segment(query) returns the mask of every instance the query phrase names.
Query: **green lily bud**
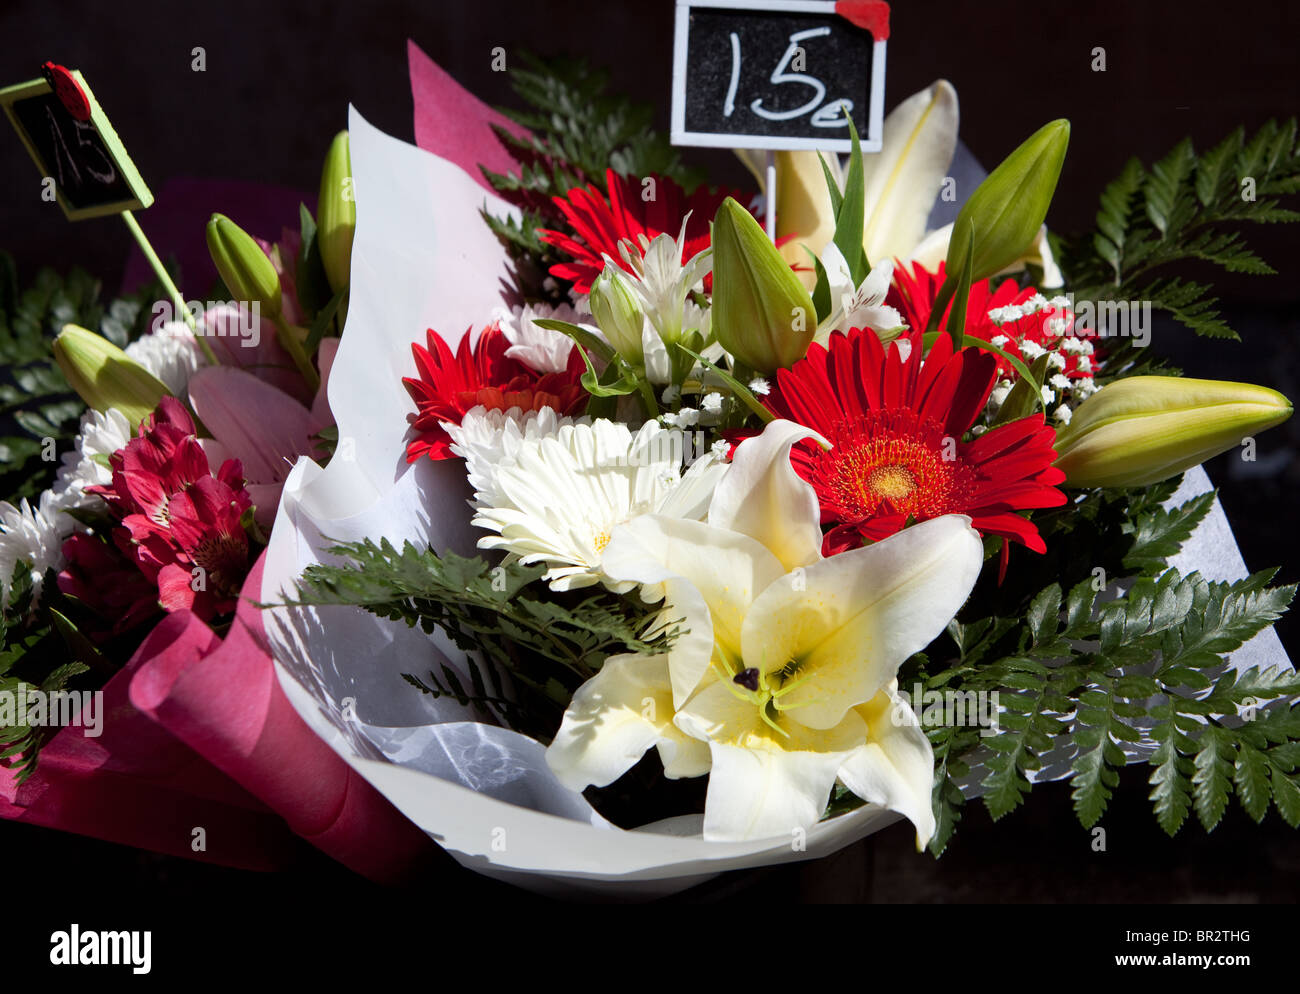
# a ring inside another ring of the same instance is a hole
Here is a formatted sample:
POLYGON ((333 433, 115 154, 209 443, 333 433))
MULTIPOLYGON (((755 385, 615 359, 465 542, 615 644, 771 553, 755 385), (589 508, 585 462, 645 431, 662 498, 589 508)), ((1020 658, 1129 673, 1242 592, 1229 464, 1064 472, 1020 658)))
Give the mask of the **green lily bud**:
POLYGON ((344 130, 336 135, 328 151, 322 172, 318 204, 317 241, 322 261, 331 289, 336 293, 349 285, 352 247, 356 221, 356 209, 350 162, 350 141, 348 131, 344 130))
POLYGON ((124 352, 101 335, 79 326, 67 323, 54 341, 53 352, 57 363, 71 386, 87 405, 101 413, 111 408, 119 410, 134 428, 154 411, 161 399, 171 393, 164 384, 124 352))
POLYGON ((817 328, 816 312, 810 294, 750 213, 732 198, 727 198, 718 210, 713 227, 713 272, 712 327, 720 344, 741 363, 765 376, 780 368, 787 368, 804 356, 817 328))
POLYGON ((1067 485, 1077 487, 1145 487, 1177 474, 1238 445, 1244 438, 1283 422, 1292 415, 1292 403, 1279 392, 1254 384, 1160 376, 1136 376, 1118 380, 1102 388, 1075 409, 1069 426, 1058 432, 1055 465, 1066 473, 1067 485))
MULTIPOLYGON (((1069 141, 1070 123, 1060 118, 1040 128, 1014 151, 977 187, 959 213, 953 228, 954 233, 964 231, 967 224, 974 225, 971 277, 972 283, 995 274, 1020 258, 1038 235, 1055 191, 1069 141)), ((946 267, 950 279, 959 278, 966 264, 967 239, 954 237, 950 244, 946 267)))
POLYGON ((607 263, 604 270, 592 283, 589 299, 591 311, 597 325, 617 352, 632 363, 643 363, 643 345, 642 334, 645 318, 637 297, 627 278, 618 267, 607 263))
POLYGON ((206 227, 206 240, 211 257, 223 281, 238 301, 259 303, 265 315, 273 320, 281 313, 281 284, 272 262, 253 239, 225 215, 213 214, 206 227))

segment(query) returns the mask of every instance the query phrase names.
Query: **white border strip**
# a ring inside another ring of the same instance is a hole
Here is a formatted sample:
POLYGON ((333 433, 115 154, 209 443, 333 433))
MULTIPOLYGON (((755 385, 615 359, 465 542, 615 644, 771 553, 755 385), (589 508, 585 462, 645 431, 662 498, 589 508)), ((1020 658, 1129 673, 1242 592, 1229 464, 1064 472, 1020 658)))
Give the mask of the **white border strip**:
MULTIPOLYGON (((765 149, 770 150, 823 150, 846 153, 851 151, 852 143, 849 139, 831 140, 738 134, 721 134, 687 131, 685 124, 685 98, 689 13, 691 8, 707 8, 819 14, 835 14, 835 0, 677 0, 675 16, 672 84, 671 143, 680 146, 765 149)), ((874 40, 872 75, 867 135, 861 137, 861 150, 866 153, 878 153, 882 146, 885 73, 887 40, 874 40)))

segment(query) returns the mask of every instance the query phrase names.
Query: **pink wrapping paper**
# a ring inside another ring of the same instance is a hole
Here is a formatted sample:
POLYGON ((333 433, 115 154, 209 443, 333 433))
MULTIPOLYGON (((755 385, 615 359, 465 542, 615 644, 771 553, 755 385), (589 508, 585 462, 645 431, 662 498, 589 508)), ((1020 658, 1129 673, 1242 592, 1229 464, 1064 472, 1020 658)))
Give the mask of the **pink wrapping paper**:
POLYGON ((484 103, 463 87, 419 48, 415 42, 408 40, 408 62, 414 109, 415 145, 459 166, 485 189, 492 190, 479 169, 480 164, 492 171, 500 173, 512 171, 517 164, 490 127, 495 123, 515 135, 526 136, 527 131, 484 103))
MULTIPOLYGON (((281 691, 266 644, 259 610, 244 599, 225 640, 207 655, 159 655, 144 661, 130 682, 130 702, 285 819, 293 831, 353 870, 381 883, 408 881, 430 866, 435 853, 432 843, 306 726, 281 691)), ((244 583, 243 598, 256 598, 261 588, 262 564, 260 560, 244 583)))
MULTIPOLYGON (((88 739, 79 728, 62 729, 44 748, 38 771, 20 788, 9 770, 0 769, 0 816, 169 854, 249 869, 285 869, 303 854, 298 835, 360 874, 381 882, 408 882, 433 866, 439 852, 431 841, 314 734, 291 707, 276 679, 259 611, 244 599, 224 640, 190 612, 175 612, 158 623, 123 670, 105 685, 103 735, 88 739), (204 828, 206 849, 193 849, 194 828, 204 828)), ((248 230, 273 233, 296 220, 298 193, 276 187, 180 179, 168 183, 145 224, 158 245, 181 260, 187 294, 201 297, 214 274, 202 240, 203 226, 213 209, 227 213, 248 230)), ((488 190, 478 165, 505 172, 517 166, 489 126, 496 123, 517 134, 527 133, 465 90, 411 41, 408 45, 416 144, 458 165, 488 190)), ((151 275, 138 252, 128 263, 124 287, 138 286, 151 275)), ((245 582, 244 598, 259 597, 263 564, 259 561, 245 582)))
POLYGON ((11 770, 0 770, 0 817, 50 827, 169 854, 249 869, 267 870, 289 866, 301 853, 301 847, 278 816, 167 731, 132 707, 128 687, 142 666, 152 663, 175 667, 199 661, 219 643, 212 631, 194 617, 169 616, 156 627, 126 666, 104 687, 102 735, 88 738, 78 726, 61 729, 45 747, 36 773, 20 786, 11 770), (206 850, 195 851, 193 829, 204 828, 206 850))

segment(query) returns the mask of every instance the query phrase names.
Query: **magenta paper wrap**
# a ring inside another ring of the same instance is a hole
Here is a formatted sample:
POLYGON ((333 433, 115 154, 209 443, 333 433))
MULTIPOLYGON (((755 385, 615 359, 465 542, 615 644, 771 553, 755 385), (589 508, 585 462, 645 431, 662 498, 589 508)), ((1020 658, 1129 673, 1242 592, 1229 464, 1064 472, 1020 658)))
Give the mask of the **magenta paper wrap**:
POLYGON ((145 665, 178 669, 196 664, 220 643, 212 631, 195 617, 172 615, 160 622, 127 665, 104 687, 102 735, 88 738, 78 726, 61 729, 43 749, 37 771, 20 786, 11 770, 0 770, 0 817, 63 830, 164 853, 250 869, 274 869, 290 864, 300 853, 300 846, 278 816, 169 732, 136 709, 129 700, 129 687, 145 665), (194 828, 204 829, 204 849, 195 850, 194 828))
POLYGON ((412 41, 408 41, 408 62, 414 110, 415 145, 457 165, 486 190, 492 191, 479 166, 501 174, 514 170, 517 164, 490 127, 496 124, 514 135, 526 136, 528 131, 490 107, 464 88, 412 41))
MULTIPOLYGON (((416 874, 433 855, 429 840, 309 729, 286 699, 275 676, 272 661, 266 649, 259 610, 243 599, 226 639, 207 654, 159 655, 145 660, 130 683, 130 702, 283 818, 294 832, 357 872, 377 881, 394 883, 416 874)), ((247 579, 243 597, 255 596, 261 585, 262 567, 260 560, 247 579)))

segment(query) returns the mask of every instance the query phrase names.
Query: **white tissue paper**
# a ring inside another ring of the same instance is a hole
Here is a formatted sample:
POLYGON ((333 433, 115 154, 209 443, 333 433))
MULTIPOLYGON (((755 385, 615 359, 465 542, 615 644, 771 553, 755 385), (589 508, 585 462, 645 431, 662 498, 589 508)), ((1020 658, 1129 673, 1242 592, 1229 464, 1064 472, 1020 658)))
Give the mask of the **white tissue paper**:
MULTIPOLYGON (((465 672, 465 656, 438 632, 431 636, 351 607, 272 609, 265 618, 281 685, 304 721, 393 804, 465 867, 543 893, 642 899, 678 892, 724 871, 828 855, 900 819, 871 805, 818 824, 802 839, 783 837, 739 843, 704 842, 701 816, 672 818, 628 832, 610 824, 579 794, 562 787, 549 771, 541 744, 514 731, 477 722, 468 707, 415 692, 401 674, 424 674, 446 662, 465 672)), ((400 381, 414 371, 410 348, 431 327, 454 347, 468 328, 487 324, 508 285, 507 255, 479 214, 480 207, 499 217, 516 211, 486 192, 457 166, 375 130, 352 108, 350 115, 351 155, 357 210, 348 323, 330 379, 329 400, 340 430, 337 453, 326 469, 301 458, 285 484, 267 555, 261 600, 276 603, 294 595, 296 579, 307 566, 329 559, 324 550, 337 542, 384 538, 473 554, 467 486, 460 461, 405 463, 406 415, 415 409, 400 381)), ((1245 576, 1245 567, 1218 502, 1173 565, 1220 580, 1245 576)), ((1233 666, 1286 663, 1283 647, 1270 628, 1233 655, 1233 666)), ((1203 472, 1187 473, 1179 501, 1209 487, 1203 472)))

